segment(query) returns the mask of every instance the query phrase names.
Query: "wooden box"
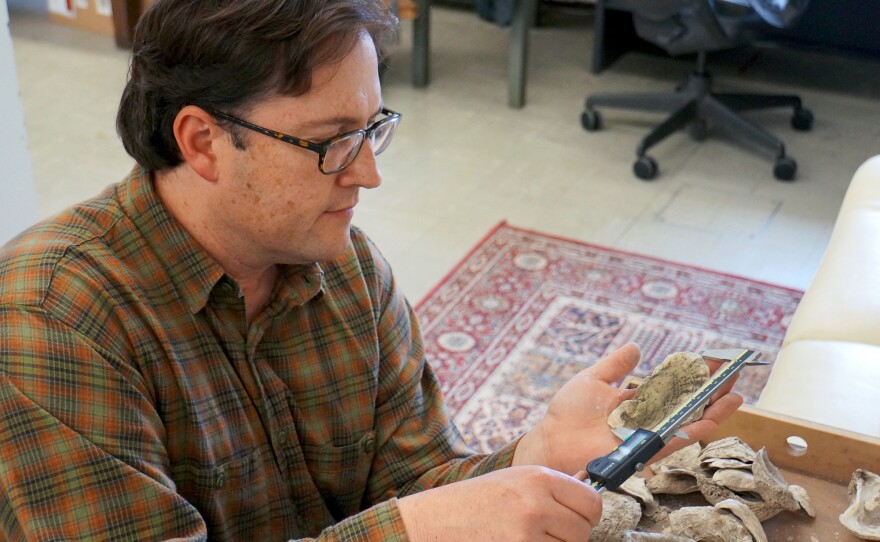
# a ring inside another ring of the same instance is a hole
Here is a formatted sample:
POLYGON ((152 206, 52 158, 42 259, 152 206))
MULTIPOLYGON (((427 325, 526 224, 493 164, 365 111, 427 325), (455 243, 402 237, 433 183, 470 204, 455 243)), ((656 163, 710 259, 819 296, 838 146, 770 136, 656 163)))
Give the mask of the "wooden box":
POLYGON ((787 542, 858 542, 859 540, 839 522, 838 517, 848 505, 847 486, 857 467, 880 474, 880 439, 841 430, 779 415, 751 407, 743 406, 727 420, 706 442, 730 436, 737 436, 756 450, 765 448, 771 462, 779 468, 786 482, 804 486, 816 510, 816 518, 811 518, 803 512, 784 512, 762 523, 769 540, 787 542), (789 444, 789 437, 799 437, 807 444, 805 449, 789 444))

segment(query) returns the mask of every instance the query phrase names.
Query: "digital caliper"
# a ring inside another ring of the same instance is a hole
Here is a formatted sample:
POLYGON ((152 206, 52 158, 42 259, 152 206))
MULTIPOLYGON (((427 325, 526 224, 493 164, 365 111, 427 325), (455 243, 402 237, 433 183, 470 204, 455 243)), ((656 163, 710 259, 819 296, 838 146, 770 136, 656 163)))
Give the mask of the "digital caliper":
POLYGON ((690 400, 669 415, 652 430, 644 429, 635 429, 608 455, 594 459, 586 466, 591 486, 599 490, 615 490, 637 471, 641 471, 652 457, 659 451, 678 433, 681 426, 688 422, 690 416, 701 407, 708 403, 712 396, 728 382, 746 365, 765 365, 769 363, 758 361, 762 353, 753 350, 736 349, 706 350, 700 354, 706 360, 728 362, 717 370, 693 395, 690 400))

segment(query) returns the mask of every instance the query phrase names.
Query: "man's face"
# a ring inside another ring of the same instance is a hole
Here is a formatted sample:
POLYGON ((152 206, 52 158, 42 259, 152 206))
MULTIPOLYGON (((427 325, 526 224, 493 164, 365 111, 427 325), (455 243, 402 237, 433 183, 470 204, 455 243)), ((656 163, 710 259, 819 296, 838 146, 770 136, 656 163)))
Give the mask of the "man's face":
MULTIPOLYGON (((318 154, 263 135, 242 130, 246 140, 246 150, 237 150, 229 143, 219 149, 220 178, 210 194, 212 209, 229 253, 252 266, 305 263, 328 260, 340 254, 349 242, 349 227, 360 188, 378 187, 382 181, 369 142, 365 142, 355 160, 343 171, 327 176, 319 171, 318 154)), ((349 131, 366 128, 379 118, 382 104, 375 47, 368 35, 363 34, 349 54, 339 63, 321 67, 314 71, 311 91, 299 97, 275 97, 260 103, 244 116, 248 122, 318 143, 349 131)))

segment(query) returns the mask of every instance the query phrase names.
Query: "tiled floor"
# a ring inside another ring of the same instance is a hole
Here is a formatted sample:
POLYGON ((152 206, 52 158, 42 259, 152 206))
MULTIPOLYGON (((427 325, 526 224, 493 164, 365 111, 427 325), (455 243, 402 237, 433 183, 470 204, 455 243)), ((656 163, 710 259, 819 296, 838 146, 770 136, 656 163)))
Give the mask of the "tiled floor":
MULTIPOLYGON (((409 82, 410 29, 407 21, 384 78, 384 102, 405 116, 396 140, 380 161, 385 179, 383 188, 364 194, 354 220, 371 234, 395 267, 401 286, 412 301, 418 301, 494 224, 505 219, 514 225, 798 288, 806 288, 819 262, 848 182, 859 163, 880 150, 880 63, 792 50, 767 49, 755 58, 730 54, 714 65, 717 86, 721 89, 799 93, 816 116, 814 130, 806 133, 791 131, 787 112, 764 112, 753 117, 785 140, 788 152, 800 165, 795 183, 774 181, 769 158, 715 137, 698 144, 684 134, 676 135, 650 153, 660 164, 660 176, 653 182, 638 181, 630 172, 637 142, 659 116, 607 110, 604 131, 589 134, 580 127, 579 115, 587 92, 670 89, 690 62, 631 54, 597 77, 587 70, 592 37, 592 15, 548 12, 545 25, 533 32, 527 107, 515 111, 506 106, 506 51, 508 31, 480 20, 471 11, 434 7, 432 30, 432 82, 426 89, 414 89, 409 82)), ((115 111, 126 74, 127 54, 113 47, 112 40, 52 25, 32 15, 12 13, 11 25, 41 212, 45 216, 92 194, 126 174, 131 164, 114 133, 115 111)))

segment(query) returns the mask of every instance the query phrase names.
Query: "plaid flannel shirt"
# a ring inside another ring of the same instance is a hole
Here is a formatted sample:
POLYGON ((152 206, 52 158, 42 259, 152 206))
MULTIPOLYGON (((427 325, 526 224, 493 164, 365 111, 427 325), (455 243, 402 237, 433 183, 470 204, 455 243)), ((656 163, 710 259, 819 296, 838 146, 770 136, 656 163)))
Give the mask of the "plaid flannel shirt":
POLYGON ((237 286, 166 211, 154 192, 150 175, 137 167, 129 177, 97 197, 28 230, 4 247, 0 256, 0 535, 6 539, 203 540, 280 540, 310 536, 330 540, 406 540, 395 498, 509 466, 515 443, 492 455, 472 456, 445 414, 437 380, 424 360, 420 334, 409 305, 396 289, 388 265, 368 239, 354 227, 350 249, 333 262, 283 268, 268 307, 248 326, 237 286))

